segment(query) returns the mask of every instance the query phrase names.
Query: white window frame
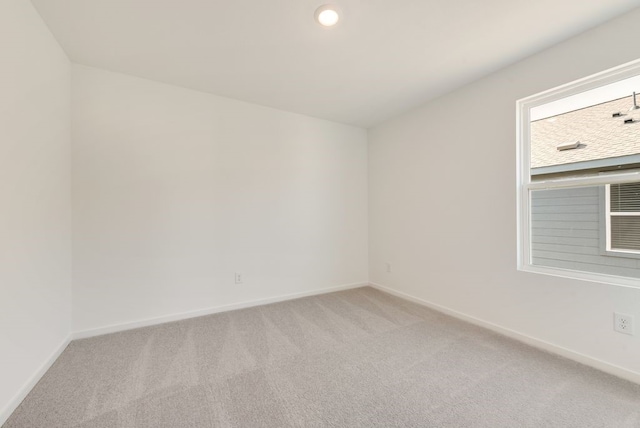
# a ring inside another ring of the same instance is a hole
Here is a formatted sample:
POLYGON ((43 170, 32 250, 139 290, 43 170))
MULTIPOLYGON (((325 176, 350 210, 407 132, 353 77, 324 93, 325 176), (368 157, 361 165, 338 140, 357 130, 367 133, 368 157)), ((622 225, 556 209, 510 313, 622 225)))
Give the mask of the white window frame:
POLYGON ((612 248, 611 239, 611 216, 618 216, 628 217, 633 216, 640 216, 640 212, 611 212, 611 191, 610 184, 605 185, 605 211, 606 233, 606 250, 607 252, 622 256, 629 255, 627 256, 637 257, 640 255, 640 251, 627 249, 612 248))
POLYGON ((640 172, 616 173, 557 179, 537 182, 531 182, 530 141, 530 110, 535 107, 632 77, 640 75, 640 59, 543 92, 516 101, 517 175, 517 269, 521 271, 537 273, 561 277, 636 288, 640 288, 640 281, 636 278, 557 268, 532 264, 531 243, 530 192, 536 190, 570 188, 574 187, 597 186, 640 181, 640 172))

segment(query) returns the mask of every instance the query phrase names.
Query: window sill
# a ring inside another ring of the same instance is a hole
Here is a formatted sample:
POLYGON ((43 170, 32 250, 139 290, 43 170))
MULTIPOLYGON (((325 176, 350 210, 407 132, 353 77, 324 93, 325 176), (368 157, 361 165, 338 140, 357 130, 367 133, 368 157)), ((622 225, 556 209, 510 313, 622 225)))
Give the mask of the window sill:
POLYGON ((565 269, 541 266, 535 265, 526 264, 518 266, 518 271, 534 273, 569 279, 593 282, 604 284, 613 285, 631 288, 640 289, 640 278, 634 278, 610 275, 565 269))
MULTIPOLYGON (((628 251, 630 252, 619 250, 621 251, 611 250, 607 250, 605 249, 600 252, 601 255, 610 257, 614 257, 632 259, 640 259, 640 253, 638 252, 634 252, 628 251)), ((640 277, 638 280, 640 281, 640 277)))

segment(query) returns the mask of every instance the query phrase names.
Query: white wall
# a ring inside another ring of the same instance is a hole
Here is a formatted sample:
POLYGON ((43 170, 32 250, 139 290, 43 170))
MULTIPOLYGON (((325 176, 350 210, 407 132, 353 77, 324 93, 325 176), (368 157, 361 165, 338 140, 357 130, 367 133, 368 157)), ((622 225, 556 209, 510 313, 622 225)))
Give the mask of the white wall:
POLYGON ((65 343, 70 331, 71 306, 70 155, 70 63, 29 2, 22 0, 2 0, 0 4, 0 295, 0 424, 19 403, 42 370, 65 343))
POLYGON ((367 281, 367 151, 365 130, 87 67, 73 65, 72 95, 74 232, 73 247, 74 261, 73 272, 74 330, 82 331, 208 308, 367 281), (234 285, 234 271, 244 273, 244 284, 234 285))
POLYGON ((640 381, 640 334, 629 336, 613 332, 613 310, 634 314, 640 324, 640 290, 520 272, 516 271, 516 156, 515 101, 521 98, 640 57, 640 44, 631 42, 638 39, 639 9, 603 26, 570 40, 374 128, 369 131, 370 247, 370 275, 371 281, 429 302, 586 356, 594 363, 604 362, 610 370, 640 381), (386 272, 385 262, 392 262, 392 273, 386 272))

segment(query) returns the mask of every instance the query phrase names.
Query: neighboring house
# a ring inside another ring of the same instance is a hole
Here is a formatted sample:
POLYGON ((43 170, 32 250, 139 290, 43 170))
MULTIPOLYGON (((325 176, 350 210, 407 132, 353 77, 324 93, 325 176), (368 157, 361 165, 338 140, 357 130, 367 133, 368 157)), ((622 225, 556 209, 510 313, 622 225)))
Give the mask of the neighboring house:
MULTIPOLYGON (((531 199, 532 252, 533 264, 625 276, 640 277, 640 182, 627 184, 533 191, 531 199)), ((598 174, 625 169, 640 168, 640 109, 634 109, 633 95, 593 106, 531 122, 531 176, 534 181, 588 174, 598 174)))

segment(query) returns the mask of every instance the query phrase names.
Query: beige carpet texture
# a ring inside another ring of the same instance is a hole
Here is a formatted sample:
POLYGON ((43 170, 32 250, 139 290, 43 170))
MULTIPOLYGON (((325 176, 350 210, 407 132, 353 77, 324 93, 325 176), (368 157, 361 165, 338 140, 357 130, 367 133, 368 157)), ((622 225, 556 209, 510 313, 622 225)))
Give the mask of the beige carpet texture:
POLYGON ((5 428, 112 427, 243 427, 573 427, 640 427, 640 385, 630 383, 376 290, 366 287, 149 327, 72 342, 6 423, 5 428))

